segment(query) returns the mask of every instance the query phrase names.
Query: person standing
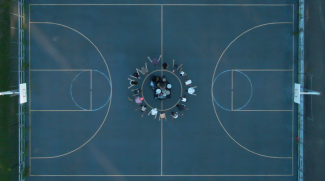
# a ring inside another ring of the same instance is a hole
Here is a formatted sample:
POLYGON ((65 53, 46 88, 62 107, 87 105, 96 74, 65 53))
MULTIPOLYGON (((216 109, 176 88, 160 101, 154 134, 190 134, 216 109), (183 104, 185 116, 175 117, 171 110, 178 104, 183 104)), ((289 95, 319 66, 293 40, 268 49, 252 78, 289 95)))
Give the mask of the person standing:
POLYGON ((183 115, 182 111, 184 110, 184 107, 187 111, 188 109, 189 108, 185 107, 185 104, 179 104, 175 107, 177 107, 183 117, 183 115))
POLYGON ((135 99, 135 103, 140 104, 141 104, 144 99, 144 97, 139 97, 138 95, 135 99))
POLYGON ((180 100, 184 103, 186 103, 188 100, 187 96, 184 95, 183 97, 180 97, 180 100))
POLYGON ((167 69, 168 68, 168 64, 167 63, 163 63, 162 65, 163 69, 167 69))
POLYGON ((185 82, 186 87, 187 86, 191 86, 192 85, 192 81, 188 78, 190 77, 188 77, 185 82))
POLYGON ((182 76, 186 76, 187 75, 182 69, 181 67, 179 71, 180 73, 181 78, 182 76))
POLYGON ((155 66, 157 66, 157 63, 158 65, 160 58, 161 60, 161 56, 160 54, 159 59, 155 58, 154 57, 152 61, 149 56, 147 57, 151 63, 155 66))
POLYGON ((156 119, 158 113, 157 108, 153 108, 148 114, 148 117, 150 114, 156 117, 153 118, 156 119))
POLYGON ((176 63, 175 65, 175 60, 173 58, 173 72, 172 70, 173 73, 177 70, 182 67, 183 64, 182 63, 179 67, 176 63))
POLYGON ((172 119, 172 123, 174 118, 177 119, 178 117, 178 112, 171 112, 172 119))
POLYGON ((165 119, 165 121, 167 121, 166 114, 167 113, 161 112, 160 114, 159 121, 165 119))
POLYGON ((134 89, 130 91, 134 91, 134 95, 132 96, 135 96, 141 94, 142 90, 138 88, 136 89, 134 89))
POLYGON ((136 79, 141 79, 141 78, 138 72, 136 72, 132 75, 129 76, 136 79))
POLYGON ((141 112, 144 113, 140 116, 143 117, 143 116, 146 111, 147 110, 146 105, 142 105, 138 108, 134 110, 137 111, 139 109, 141 109, 141 112))
POLYGON ((143 74, 144 75, 148 75, 148 72, 147 63, 145 63, 145 67, 142 67, 141 70, 140 70, 136 68, 137 73, 139 73, 139 72, 143 74))
POLYGON ((128 89, 132 87, 133 86, 137 85, 138 83, 138 82, 129 78, 127 79, 130 80, 130 87, 129 85, 128 89))
POLYGON ((195 96, 197 95, 193 93, 195 93, 195 88, 197 88, 197 86, 193 86, 195 87, 191 87, 187 90, 184 90, 187 92, 191 95, 195 95, 195 96))

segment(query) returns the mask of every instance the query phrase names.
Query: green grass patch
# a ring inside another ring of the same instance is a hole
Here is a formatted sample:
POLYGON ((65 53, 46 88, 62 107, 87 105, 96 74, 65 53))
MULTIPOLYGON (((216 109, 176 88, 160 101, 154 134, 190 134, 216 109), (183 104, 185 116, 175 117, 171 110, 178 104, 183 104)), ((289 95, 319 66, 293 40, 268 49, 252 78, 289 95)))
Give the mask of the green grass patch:
MULTIPOLYGON (((0 91, 10 90, 10 30, 10 0, 2 0, 0 6, 0 91)), ((10 141, 11 121, 10 123, 11 115, 10 106, 12 101, 10 96, 0 96, 0 181, 9 181, 12 169, 11 168, 10 141)))

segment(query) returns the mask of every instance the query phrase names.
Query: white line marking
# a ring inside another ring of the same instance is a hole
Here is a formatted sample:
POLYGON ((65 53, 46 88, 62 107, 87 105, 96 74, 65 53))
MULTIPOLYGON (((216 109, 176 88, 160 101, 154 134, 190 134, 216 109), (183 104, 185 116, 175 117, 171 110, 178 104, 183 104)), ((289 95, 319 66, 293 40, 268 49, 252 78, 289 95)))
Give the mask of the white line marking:
POLYGON ((231 70, 238 71, 295 71, 292 69, 233 69, 231 70))
POLYGON ((225 128, 220 120, 217 112, 215 106, 213 95, 213 87, 215 75, 216 71, 221 60, 224 54, 231 45, 239 38, 243 35, 252 30, 263 26, 275 24, 294 24, 291 22, 274 22, 272 23, 268 23, 259 25, 249 29, 244 32, 238 36, 231 42, 230 43, 223 52, 219 58, 219 59, 215 68, 212 79, 211 94, 212 98, 212 102, 214 109, 216 115, 219 122, 221 126, 229 137, 238 145, 244 149, 252 153, 263 157, 279 159, 292 159, 292 157, 277 157, 264 155, 254 152, 243 146, 233 138, 225 128))
POLYGON ((45 5, 56 6, 54 5, 61 6, 101 6, 105 5, 110 6, 163 6, 161 5, 168 6, 293 6, 293 4, 29 4, 32 5, 38 6, 43 5, 47 6, 45 5))
MULTIPOLYGON (((161 6, 161 61, 163 64, 163 6, 161 6)), ((163 120, 161 120, 161 175, 163 175, 163 120)), ((161 109, 163 109, 163 101, 161 104, 161 109)), ((162 76, 163 75, 163 71, 161 71, 162 76)))
MULTIPOLYGON (((29 173, 27 174, 31 175, 31 147, 32 143, 31 138, 31 110, 29 110, 29 128, 30 126, 29 133, 29 143, 30 141, 29 146, 29 173)), ((29 67, 31 68, 31 47, 30 49, 31 45, 30 44, 31 40, 30 36, 31 32, 30 21, 30 4, 29 7, 29 28, 28 26, 29 30, 29 67)), ((31 83, 31 70, 30 68, 29 71, 29 87, 28 85, 29 89, 29 109, 31 109, 31 85, 30 87, 31 83)))
POLYGON ((50 112, 49 111, 57 112, 68 111, 66 112, 72 111, 70 112, 77 111, 93 111, 91 110, 29 110, 32 111, 39 111, 48 112, 46 111, 50 112))
MULTIPOLYGON (((292 111, 292 157, 294 157, 294 111, 292 111)), ((292 49, 293 53, 292 64, 293 67, 291 68, 294 70, 294 35, 292 35, 293 42, 292 43, 292 49)), ((293 70, 292 73, 292 88, 294 89, 294 72, 293 70)), ((295 8, 293 4, 293 27, 292 32, 294 32, 294 8, 295 8)), ((292 158, 292 176, 294 173, 294 161, 292 158)), ((292 109, 294 109, 294 101, 292 101, 292 109)), ((294 95, 294 90, 293 91, 293 97, 294 95)))
POLYGON ((275 111, 273 112, 280 111, 294 111, 292 110, 232 110, 235 111, 243 111, 241 112, 248 111, 275 111))
POLYGON ((30 69, 30 71, 92 71, 92 69, 30 69))
POLYGON ((223 177, 227 176, 232 177, 240 177, 245 176, 249 177, 253 176, 257 177, 262 176, 294 176, 292 175, 29 175, 32 176, 56 176, 61 177, 65 176, 74 177, 78 176, 79 177, 103 177, 101 176, 110 177, 169 177, 173 176, 178 177, 223 177))
POLYGON ((90 72, 90 110, 92 110, 92 69, 90 72))

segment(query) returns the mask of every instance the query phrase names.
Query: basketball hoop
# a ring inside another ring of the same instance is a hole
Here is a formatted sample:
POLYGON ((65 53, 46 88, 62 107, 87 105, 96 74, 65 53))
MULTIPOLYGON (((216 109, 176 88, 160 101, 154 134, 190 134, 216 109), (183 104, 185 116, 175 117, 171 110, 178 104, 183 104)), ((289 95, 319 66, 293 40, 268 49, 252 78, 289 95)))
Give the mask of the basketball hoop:
POLYGON ((322 93, 320 92, 309 90, 306 92, 301 92, 301 89, 300 84, 295 83, 294 99, 294 102, 298 104, 300 104, 300 99, 301 95, 322 95, 322 93))

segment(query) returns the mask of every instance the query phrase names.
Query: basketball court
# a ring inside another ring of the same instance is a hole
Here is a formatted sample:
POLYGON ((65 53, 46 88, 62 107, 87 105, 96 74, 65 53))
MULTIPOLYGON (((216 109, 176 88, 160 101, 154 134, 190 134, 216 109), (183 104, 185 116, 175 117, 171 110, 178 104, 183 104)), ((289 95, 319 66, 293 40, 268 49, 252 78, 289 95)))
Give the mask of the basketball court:
POLYGON ((280 1, 284 4, 263 4, 252 1, 246 1, 250 4, 239 4, 243 1, 222 2, 194 1, 187 5, 183 2, 156 1, 162 4, 150 4, 152 1, 141 1, 140 5, 128 0, 126 4, 108 4, 113 2, 99 1, 94 4, 60 4, 55 1, 44 4, 40 1, 30 1, 28 14, 29 40, 28 50, 30 65, 28 88, 30 113, 29 118, 29 167, 30 175, 27 180, 198 180, 254 180, 291 181, 297 179, 297 146, 295 140, 296 126, 296 108, 294 104, 294 84, 296 80, 296 48, 297 40, 292 33, 296 28, 297 5, 290 1, 280 1), (134 94, 130 91, 128 78, 139 68, 143 67, 147 63, 149 75, 142 75, 136 88, 142 88, 145 103, 149 109, 154 108, 167 113, 167 121, 159 121, 148 115, 148 110, 142 118, 140 111, 135 111, 138 105, 128 100, 134 94), (150 91, 149 82, 152 75, 165 75, 173 86, 172 99, 160 101, 154 99, 150 91), (189 76, 196 87, 196 97, 185 92, 188 87, 183 84, 186 78, 172 72, 173 58, 189 76), (187 110, 183 111, 184 115, 171 122, 170 112, 177 110, 175 106, 179 103, 179 97, 184 95, 188 97, 187 110), (162 54, 160 64, 155 68, 146 57, 157 57, 162 54), (161 69, 161 63, 168 63, 170 67, 166 70, 161 69))

